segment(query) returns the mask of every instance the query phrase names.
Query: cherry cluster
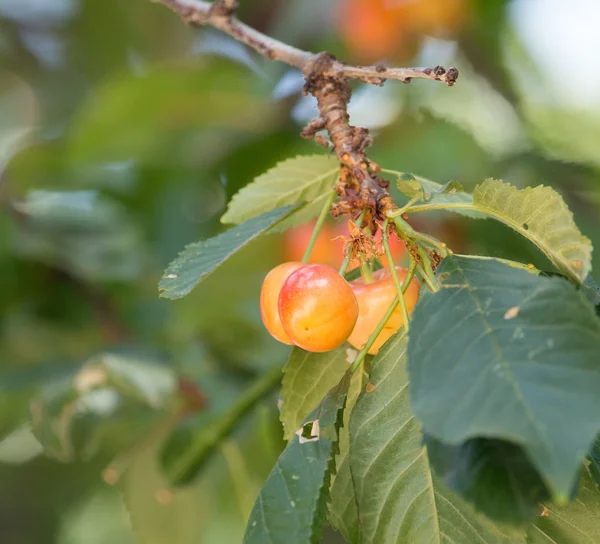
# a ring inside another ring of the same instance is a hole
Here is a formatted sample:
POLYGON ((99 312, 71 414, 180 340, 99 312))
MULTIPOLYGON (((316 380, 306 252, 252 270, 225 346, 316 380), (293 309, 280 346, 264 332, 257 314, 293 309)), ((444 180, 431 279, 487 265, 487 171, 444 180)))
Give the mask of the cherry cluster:
MULTIPOLYGON (((260 298, 260 307, 263 322, 271 335, 284 344, 295 345, 310 352, 326 352, 338 347, 347 341, 355 348, 362 349, 377 328, 398 295, 390 269, 383 268, 375 272, 371 278, 360 277, 348 283, 334 268, 324 264, 309 264, 293 261, 278 265, 267 274, 262 286, 260 298)), ((381 346, 404 324, 404 317, 399 305, 391 315, 369 349, 368 354, 376 354, 381 346)), ((411 311, 416 303, 420 286, 418 280, 413 279, 404 295, 407 311, 411 311)), ((403 282, 409 271, 402 267, 396 267, 398 278, 403 282)))

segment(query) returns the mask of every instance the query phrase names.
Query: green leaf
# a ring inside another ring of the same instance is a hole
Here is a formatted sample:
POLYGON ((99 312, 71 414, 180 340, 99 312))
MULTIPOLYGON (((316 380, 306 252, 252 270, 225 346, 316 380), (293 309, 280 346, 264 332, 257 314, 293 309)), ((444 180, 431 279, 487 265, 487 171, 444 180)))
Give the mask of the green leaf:
POLYGON ((561 272, 579 283, 583 282, 590 272, 592 247, 590 240, 581 234, 574 221, 573 216, 560 195, 550 187, 541 186, 519 190, 504 181, 490 179, 475 188, 473 195, 475 207, 512 228, 533 242, 561 272))
POLYGON ((283 400, 281 408, 280 417, 284 430, 284 438, 289 441, 295 434, 308 414, 312 411, 323 398, 328 391, 338 383, 348 369, 350 361, 356 356, 357 351, 345 345, 332 351, 321 353, 311 353, 296 347, 292 351, 288 361, 283 370, 284 374, 281 393, 283 400))
POLYGON ((224 223, 239 224, 275 208, 307 202, 318 208, 320 203, 328 196, 336 183, 339 170, 339 164, 337 160, 327 155, 300 156, 282 161, 239 191, 230 201, 226 212, 220 220, 224 223))
POLYGON ((343 410, 350 382, 350 377, 347 373, 339 384, 330 391, 320 404, 304 422, 304 426, 284 450, 260 492, 249 519, 244 540, 246 544, 262 544, 266 542, 284 542, 288 544, 305 544, 309 542, 317 543, 324 521, 325 504, 329 487, 330 476, 334 468, 334 459, 343 410))
POLYGON ((342 533, 348 542, 358 542, 358 514, 349 458, 350 444, 349 424, 351 413, 366 383, 368 376, 364 369, 365 365, 364 360, 352 377, 345 407, 342 427, 339 432, 339 453, 336 457, 336 473, 332 476, 328 509, 328 518, 331 525, 334 529, 342 533))
POLYGON ((204 541, 203 536, 210 521, 216 514, 214 502, 216 491, 207 479, 197 481, 192 487, 171 489, 169 481, 161 471, 158 462, 158 451, 161 443, 167 433, 171 430, 172 420, 168 420, 153 429, 152 433, 145 437, 143 447, 128 466, 122 477, 121 484, 123 501, 128 511, 132 528, 140 544, 161 544, 168 542, 175 544, 193 544, 204 541))
POLYGON ((294 211, 293 206, 270 211, 209 239, 189 244, 167 268, 159 284, 160 296, 172 299, 181 298, 190 293, 193 288, 210 274, 236 252, 294 211))
POLYGON ((447 443, 458 445, 471 438, 484 437, 506 440, 522 446, 540 472, 556 501, 568 502, 586 452, 600 429, 600 323, 588 301, 565 279, 538 276, 495 260, 451 256, 443 261, 437 272, 442 285, 439 292, 421 297, 414 312, 409 347, 409 360, 413 409, 423 424, 426 432, 447 443))
POLYGON ((211 414, 203 414, 199 416, 200 421, 191 429, 184 427, 175 430, 166 442, 161 453, 161 458, 163 469, 173 485, 181 485, 189 483, 203 468, 207 461, 229 435, 238 423, 252 408, 278 385, 281 377, 281 369, 275 367, 256 380, 253 385, 246 390, 232 407, 225 412, 215 417, 211 414), (193 431, 199 428, 198 432, 193 431))
POLYGON ((585 281, 581 285, 581 291, 595 308, 596 310, 596 314, 600 317, 600 286, 593 280, 591 276, 588 276, 585 281))
POLYGON ((356 529, 359 534, 359 542, 367 544, 415 543, 452 543, 521 544, 525 542, 524 535, 517 529, 491 522, 455 493, 450 490, 432 473, 418 421, 411 412, 406 367, 406 334, 397 334, 386 343, 373 361, 369 387, 360 396, 350 418, 350 466, 354 483, 360 523, 356 529))
POLYGON ((571 503, 562 507, 547 503, 545 513, 529 528, 527 544, 595 544, 600 542, 600 491, 592 476, 589 467, 585 467, 580 480, 578 497, 571 503))
POLYGON ((436 210, 446 210, 453 211, 474 218, 483 218, 485 216, 476 210, 472 209, 473 199, 472 195, 464 191, 463 185, 456 181, 451 181, 443 185, 418 176, 395 171, 382 169, 383 172, 397 176, 397 185, 399 190, 411 198, 421 195, 422 202, 411 206, 411 211, 436 210))
MULTIPOLYGON (((273 105, 251 89, 249 73, 245 70, 222 62, 208 63, 205 69, 198 69, 197 62, 186 65, 172 63, 154 68, 142 76, 129 73, 110 78, 92 93, 88 102, 81 105, 70 127, 67 146, 69 157, 75 162, 128 160, 135 157, 164 164, 175 153, 182 151, 176 147, 176 136, 187 131, 198 139, 199 127, 205 127, 212 132, 212 142, 219 143, 219 130, 256 130, 272 119, 273 105)), ((222 153, 222 149, 207 142, 212 155, 222 153)), ((201 147, 196 153, 206 153, 201 147)))
POLYGON ((21 201, 15 203, 15 208, 24 215, 24 220, 13 236, 16 252, 30 259, 34 259, 68 271, 72 274, 90 281, 138 279, 145 261, 145 246, 140 227, 132 221, 130 215, 123 206, 93 190, 67 191, 34 190, 27 193, 21 201))
POLYGON ((530 520, 541 512, 541 503, 549 499, 549 493, 539 474, 532 465, 521 448, 506 442, 482 438, 470 440, 459 446, 452 446, 445 444, 427 435, 426 440, 428 455, 433 468, 449 487, 470 501, 478 511, 484 512, 488 517, 502 521, 521 523, 530 520))

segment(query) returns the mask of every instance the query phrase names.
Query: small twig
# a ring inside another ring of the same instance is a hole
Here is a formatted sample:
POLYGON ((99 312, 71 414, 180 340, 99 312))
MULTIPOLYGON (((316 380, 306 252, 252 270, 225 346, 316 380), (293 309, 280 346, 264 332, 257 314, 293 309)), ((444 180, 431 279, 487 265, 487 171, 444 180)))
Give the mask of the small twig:
POLYGON ((458 77, 458 70, 452 67, 447 70, 441 66, 437 66, 433 68, 388 68, 382 65, 370 66, 352 66, 339 62, 334 67, 339 76, 347 78, 360 80, 370 84, 381 85, 388 79, 398 80, 405 83, 409 83, 413 79, 425 79, 441 81, 449 86, 454 86, 458 77))

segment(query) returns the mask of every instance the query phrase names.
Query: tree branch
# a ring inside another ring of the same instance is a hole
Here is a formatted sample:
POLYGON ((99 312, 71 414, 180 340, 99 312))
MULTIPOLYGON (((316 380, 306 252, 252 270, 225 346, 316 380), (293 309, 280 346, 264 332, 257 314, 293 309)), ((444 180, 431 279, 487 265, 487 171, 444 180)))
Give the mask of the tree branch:
POLYGON ((389 68, 382 65, 370 66, 353 66, 337 60, 334 56, 326 52, 316 54, 293 47, 261 33, 239 21, 233 16, 238 0, 215 0, 211 3, 200 0, 154 0, 165 4, 189 24, 213 26, 270 59, 280 61, 301 69, 306 83, 304 89, 305 94, 312 94, 317 100, 320 116, 309 124, 302 132, 302 137, 313 138, 322 145, 328 143, 317 132, 325 128, 341 164, 340 180, 336 187, 341 201, 331 207, 334 214, 348 214, 355 218, 365 209, 364 225, 376 228, 375 219, 385 219, 387 211, 396 207, 388 194, 388 182, 376 174, 380 171, 379 166, 367 159, 365 151, 371 140, 367 129, 350 125, 347 107, 352 93, 347 79, 356 79, 370 84, 381 85, 389 78, 407 83, 416 78, 441 81, 449 86, 455 85, 459 72, 454 68, 445 69, 439 65, 434 68, 389 68))
POLYGON ((186 23, 200 26, 207 25, 212 26, 228 34, 240 42, 248 46, 269 59, 283 62, 302 69, 311 57, 311 53, 295 48, 261 33, 236 19, 231 13, 231 2, 220 0, 211 3, 199 0, 155 0, 167 6, 180 16, 186 23))
MULTIPOLYGON (((271 60, 277 60, 302 69, 314 54, 291 46, 261 33, 236 19, 233 14, 237 6, 237 0, 216 0, 212 3, 200 0, 155 0, 169 7, 188 24, 212 26, 228 34, 271 60)), ((398 80, 407 83, 416 78, 442 81, 451 87, 456 81, 459 72, 454 68, 446 70, 440 66, 433 68, 389 68, 382 65, 368 66, 354 66, 335 60, 328 68, 328 75, 339 78, 354 79, 373 84, 380 85, 388 79, 398 80)))

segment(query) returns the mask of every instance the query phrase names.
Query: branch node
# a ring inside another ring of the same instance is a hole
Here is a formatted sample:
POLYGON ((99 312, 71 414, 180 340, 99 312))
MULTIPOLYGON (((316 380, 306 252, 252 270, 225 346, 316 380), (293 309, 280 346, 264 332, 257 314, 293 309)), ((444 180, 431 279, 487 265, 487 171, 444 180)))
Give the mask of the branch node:
POLYGON ((214 0, 214 1, 209 10, 208 14, 208 18, 215 17, 229 17, 233 16, 238 7, 238 0, 214 0))

